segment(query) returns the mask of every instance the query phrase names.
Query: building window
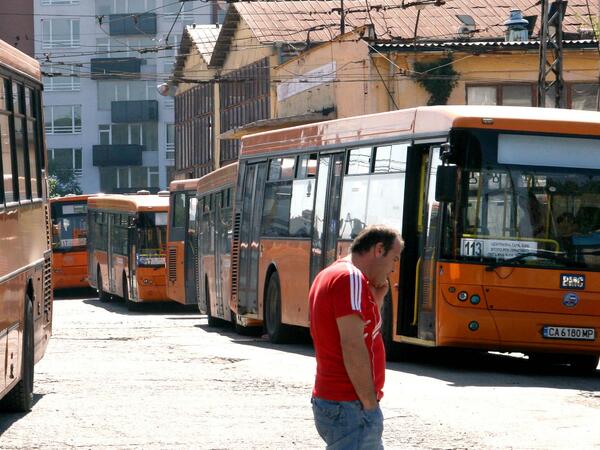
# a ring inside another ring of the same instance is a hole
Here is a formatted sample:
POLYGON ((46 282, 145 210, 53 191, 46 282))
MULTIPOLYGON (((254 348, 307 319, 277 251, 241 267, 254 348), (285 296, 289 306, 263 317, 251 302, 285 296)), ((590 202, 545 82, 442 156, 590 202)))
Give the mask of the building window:
POLYGON ((530 84, 503 84, 505 85, 466 86, 467 105, 492 105, 515 106, 533 106, 533 102, 534 86, 530 84))
POLYGON ((173 16, 177 16, 178 12, 181 19, 187 15, 194 14, 194 9, 197 8, 192 2, 173 2, 173 0, 163 0, 163 10, 164 18, 168 20, 173 20, 173 16))
POLYGON ((98 110, 111 110, 111 102, 116 101, 154 100, 157 96, 155 84, 149 81, 97 81, 97 88, 98 110))
POLYGON ((175 160, 175 127, 173 123, 167 123, 166 126, 166 159, 171 160, 175 160))
MULTIPOLYGON (((122 14, 127 13, 142 13, 151 10, 155 10, 157 6, 156 0, 96 0, 96 14, 99 15, 122 14)), ((174 0, 169 0, 171 4, 174 0)))
POLYGON ((52 5, 73 5, 78 4, 81 2, 78 0, 42 0, 41 3, 43 6, 52 5))
POLYGON ((130 124, 114 124, 110 125, 106 124, 99 125, 99 139, 101 145, 122 145, 127 144, 140 145, 144 145, 146 151, 158 151, 158 127, 157 123, 147 122, 142 123, 130 124))
POLYGON ((48 19, 43 21, 43 48, 69 47, 74 48, 80 46, 80 24, 79 19, 48 19))
POLYGON ((44 66, 44 73, 46 74, 43 78, 44 86, 44 90, 52 92, 55 91, 80 91, 80 85, 79 68, 71 64, 66 64, 64 65, 54 65, 44 66))
POLYGON ((66 105, 64 106, 48 106, 44 107, 45 123, 46 134, 73 134, 82 132, 81 113, 81 105, 66 105))
POLYGON ((580 84, 574 84, 570 85, 570 92, 571 108, 579 110, 590 110, 594 111, 598 110, 599 96, 600 93, 597 84, 592 84, 582 83, 580 84))
POLYGON ((48 150, 49 159, 54 171, 63 171, 74 172, 77 176, 81 176, 82 172, 82 148, 54 148, 48 150))
POLYGON ((159 188, 159 176, 158 167, 100 167, 100 187, 101 191, 106 193, 117 192, 133 192, 142 189, 151 189, 155 191, 159 188))

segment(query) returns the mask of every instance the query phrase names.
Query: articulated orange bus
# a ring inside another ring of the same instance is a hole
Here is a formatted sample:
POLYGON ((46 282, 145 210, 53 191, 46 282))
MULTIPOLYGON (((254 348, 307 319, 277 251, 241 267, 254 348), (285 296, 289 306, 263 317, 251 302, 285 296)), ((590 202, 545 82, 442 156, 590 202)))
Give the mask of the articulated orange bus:
POLYGON ((224 323, 229 323, 232 319, 230 304, 231 270, 231 258, 232 218, 238 163, 233 163, 208 174, 198 180, 197 187, 198 211, 197 221, 198 229, 198 272, 199 276, 197 284, 199 288, 198 302, 200 312, 207 314, 208 326, 214 326, 224 323))
POLYGON ((198 244, 196 223, 197 217, 197 188, 199 179, 188 179, 186 180, 177 180, 170 183, 170 203, 169 212, 167 258, 167 294, 169 298, 179 303, 187 305, 197 305, 198 255, 198 244))
POLYGON ((53 228, 52 253, 53 289, 88 287, 87 272, 87 200, 90 195, 69 195, 50 199, 51 216, 53 228))
POLYGON ((564 362, 580 370, 595 370, 600 352, 600 113, 567 110, 499 107, 447 106, 418 108, 344 119, 257 134, 242 139, 235 207, 232 256, 232 305, 238 324, 249 325, 262 322, 272 341, 284 341, 292 325, 308 327, 308 289, 318 271, 346 253, 352 238, 368 224, 385 223, 399 228, 407 244, 383 310, 383 335, 389 350, 397 344, 465 347, 499 351, 518 351, 543 360, 564 362))
POLYGON ((98 290, 99 300, 107 302, 113 297, 123 298, 129 309, 134 309, 140 302, 167 301, 165 281, 165 263, 166 233, 169 198, 167 192, 154 195, 141 192, 135 195, 99 195, 88 199, 88 222, 89 226, 88 245, 88 274, 90 285, 98 290))
POLYGON ((0 40, 0 171, 4 177, 0 185, 0 408, 5 411, 29 411, 32 405, 33 395, 34 366, 44 355, 52 329, 51 231, 49 207, 47 197, 46 156, 44 140, 41 73, 38 62, 0 40))

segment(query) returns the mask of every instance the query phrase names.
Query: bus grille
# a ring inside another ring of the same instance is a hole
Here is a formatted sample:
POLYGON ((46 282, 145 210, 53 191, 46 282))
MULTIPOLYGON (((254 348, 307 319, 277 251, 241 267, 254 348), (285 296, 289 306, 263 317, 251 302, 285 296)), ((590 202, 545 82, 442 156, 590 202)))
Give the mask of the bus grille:
POLYGON ((46 231, 47 245, 46 249, 50 249, 52 245, 51 240, 52 239, 51 234, 51 226, 50 221, 49 208, 47 204, 45 206, 44 204, 45 224, 46 231))
POLYGON ((240 236, 241 214, 237 212, 235 215, 233 227, 232 247, 231 254, 231 296, 234 303, 237 303, 238 289, 239 258, 239 242, 240 236))
POLYGON ((44 259, 43 280, 44 308, 44 317, 47 324, 51 321, 52 307, 52 282, 51 275, 52 277, 51 257, 49 256, 44 259))
POLYGON ((176 247, 170 247, 168 250, 168 257, 167 261, 168 265, 168 276, 170 282, 175 282, 177 278, 177 251, 176 247))

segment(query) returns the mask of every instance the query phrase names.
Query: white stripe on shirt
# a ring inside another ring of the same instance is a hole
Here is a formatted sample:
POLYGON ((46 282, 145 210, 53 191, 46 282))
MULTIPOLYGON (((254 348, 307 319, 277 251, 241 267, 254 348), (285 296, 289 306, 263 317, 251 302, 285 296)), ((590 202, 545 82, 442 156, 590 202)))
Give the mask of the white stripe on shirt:
POLYGON ((362 284, 361 275, 360 271, 350 263, 347 263, 350 276, 350 294, 351 306, 354 311, 361 311, 362 288, 362 284))

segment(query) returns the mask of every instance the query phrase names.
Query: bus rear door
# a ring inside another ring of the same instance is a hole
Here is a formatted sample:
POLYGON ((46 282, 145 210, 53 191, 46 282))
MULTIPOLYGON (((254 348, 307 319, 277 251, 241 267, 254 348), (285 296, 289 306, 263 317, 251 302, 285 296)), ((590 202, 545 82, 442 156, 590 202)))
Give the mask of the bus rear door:
POLYGON ((258 300, 257 293, 260 247, 260 229, 262 214, 263 198, 267 167, 267 162, 246 164, 242 192, 242 211, 239 246, 239 270, 238 293, 238 314, 258 314, 258 300))
POLYGON ((336 245, 338 233, 338 223, 343 170, 344 152, 332 154, 321 155, 319 159, 315 204, 313 220, 313 233, 311 253, 310 285, 318 273, 318 272, 336 260, 336 245))

